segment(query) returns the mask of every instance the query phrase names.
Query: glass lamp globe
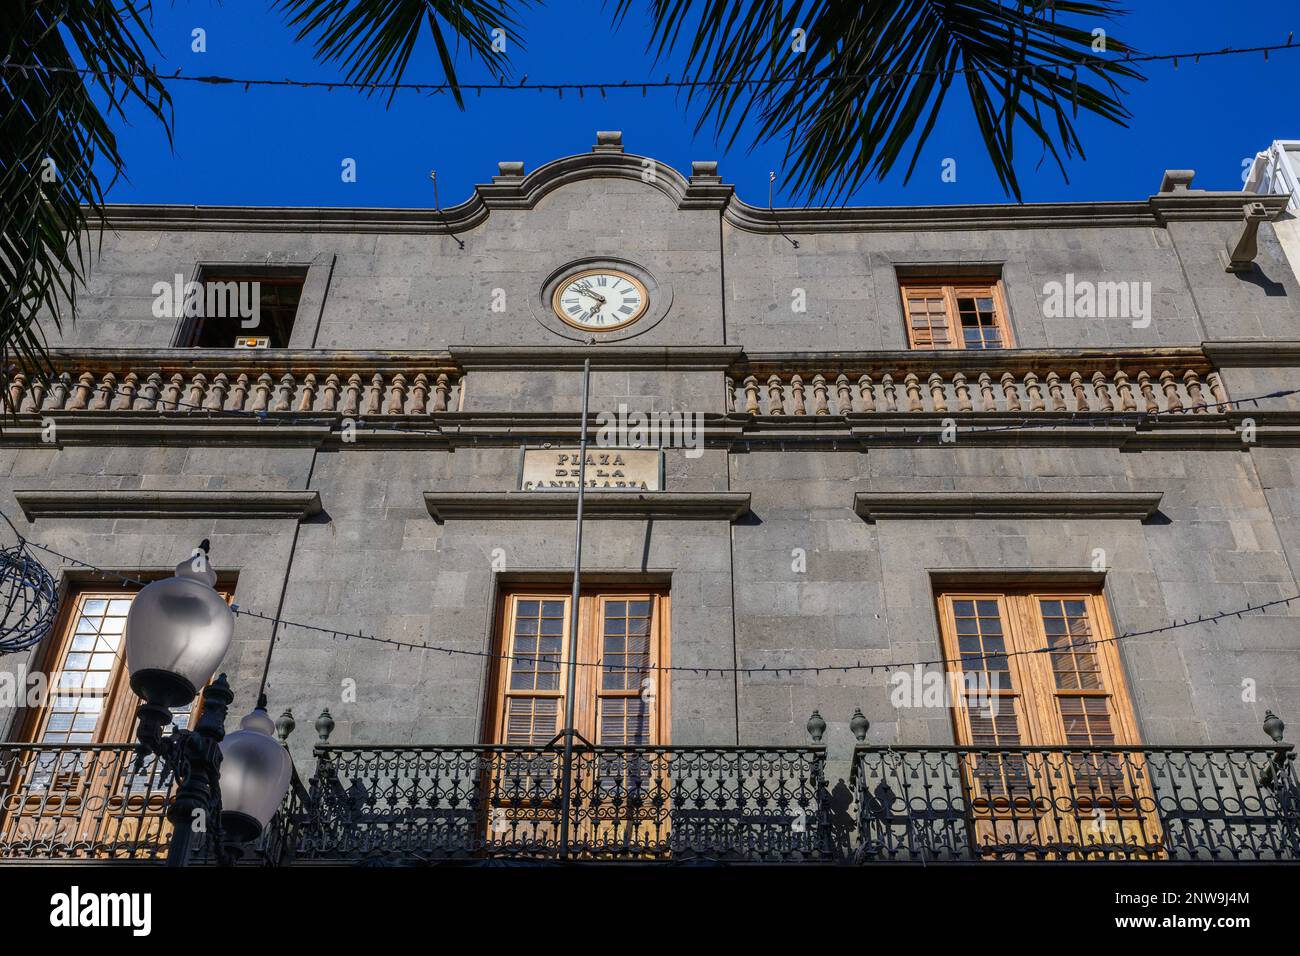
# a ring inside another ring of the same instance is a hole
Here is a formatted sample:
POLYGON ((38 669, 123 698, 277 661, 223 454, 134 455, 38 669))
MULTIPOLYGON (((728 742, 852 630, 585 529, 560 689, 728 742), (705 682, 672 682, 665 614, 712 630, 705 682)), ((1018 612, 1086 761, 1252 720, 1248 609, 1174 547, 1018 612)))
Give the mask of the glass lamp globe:
POLYGON ((227 735, 221 743, 222 759, 220 770, 220 782, 222 805, 222 828, 233 842, 246 843, 257 839, 279 808, 289 788, 292 770, 292 760, 287 750, 273 735, 276 726, 260 702, 258 707, 242 719, 239 730, 227 735))
POLYGON ((203 559, 197 555, 178 564, 174 576, 149 583, 137 594, 129 609, 125 627, 125 646, 131 689, 148 703, 174 709, 191 704, 200 688, 208 684, 230 645, 234 627, 234 616, 225 599, 213 589, 218 577, 206 559, 207 541, 203 542, 203 559))

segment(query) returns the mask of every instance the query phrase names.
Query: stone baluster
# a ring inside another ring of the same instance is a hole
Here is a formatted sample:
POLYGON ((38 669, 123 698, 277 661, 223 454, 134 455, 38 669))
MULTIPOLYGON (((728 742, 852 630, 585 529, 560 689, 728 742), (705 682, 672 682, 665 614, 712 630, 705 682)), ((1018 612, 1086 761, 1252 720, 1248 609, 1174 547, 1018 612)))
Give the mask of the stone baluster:
POLYGON ((995 394, 990 375, 986 372, 981 372, 978 377, 977 382, 981 397, 981 410, 985 412, 994 412, 998 411, 995 394))
POLYGON ((891 374, 885 373, 882 377, 882 392, 885 403, 884 411, 892 413, 898 411, 896 385, 891 374))
POLYGON ((1204 414, 1208 412, 1199 376, 1195 371, 1189 369, 1184 374, 1183 379, 1192 411, 1198 414, 1204 414))
POLYGON ((447 373, 439 373, 435 379, 433 412, 446 412, 449 408, 449 399, 451 386, 449 377, 447 373))
POLYGON ((239 373, 231 390, 227 408, 236 411, 244 411, 250 386, 250 379, 248 373, 239 373))
POLYGON ((1216 412, 1222 413, 1230 410, 1227 393, 1219 371, 1210 371, 1206 377, 1206 381, 1210 388, 1212 397, 1216 406, 1216 412))
POLYGON ((1102 372, 1096 371, 1091 378, 1094 394, 1102 411, 1110 412, 1114 410, 1114 405, 1106 376, 1102 372))
POLYGON ((836 413, 841 415, 853 412, 852 401, 852 390, 850 380, 846 374, 840 373, 835 380, 836 392, 836 413))
POLYGON ((163 381, 161 373, 155 372, 150 374, 141 390, 140 403, 140 408, 147 410, 154 410, 158 409, 163 387, 163 381))
POLYGON ((293 399, 297 390, 296 378, 290 373, 285 372, 280 381, 276 400, 271 411, 282 412, 292 410, 293 399))
POLYGON ((427 405, 430 389, 427 373, 418 373, 415 377, 411 389, 411 404, 410 413, 417 415, 427 414, 427 405))
POLYGON ((909 412, 919 412, 924 411, 924 405, 922 400, 919 379, 915 373, 909 372, 904 379, 904 385, 908 399, 908 408, 909 412))
POLYGON ((253 389, 253 397, 249 410, 255 413, 266 413, 269 408, 274 381, 272 377, 268 372, 264 372, 258 378, 253 389))
POLYGON ((1029 403, 1029 411, 1038 412, 1045 411, 1046 407, 1039 378, 1034 372, 1026 372, 1024 378, 1024 384, 1029 403))
POLYGON ((95 392, 94 397, 89 406, 89 410, 105 410, 109 408, 110 402, 116 391, 117 377, 111 372, 106 372, 95 392))
POLYGON ((1160 410, 1158 401, 1156 397, 1154 388, 1149 375, 1146 371, 1140 371, 1138 375, 1139 388, 1144 400, 1145 408, 1146 412, 1151 414, 1158 413, 1160 410))
POLYGON ((25 392, 27 379, 24 373, 18 372, 11 378, 7 398, 7 411, 18 412, 21 407, 25 392))
POLYGON ((1056 412, 1068 411, 1068 407, 1064 395, 1064 387, 1059 375, 1052 370, 1046 377, 1048 391, 1051 401, 1051 411, 1056 412))
POLYGON ((386 407, 386 414, 393 415, 404 415, 407 389, 405 374, 396 373, 393 379, 388 403, 386 407))
POLYGON ((302 391, 297 410, 309 412, 313 410, 317 385, 317 378, 315 373, 308 373, 304 378, 302 391))
POLYGON ((385 388, 384 380, 381 373, 376 372, 373 376, 367 390, 367 399, 364 412, 365 415, 379 415, 382 411, 385 388))
POLYGON ((927 381, 931 397, 932 410, 936 412, 947 412, 947 406, 944 379, 937 373, 932 373, 927 381))
POLYGON ((805 390, 802 377, 796 373, 791 375, 791 395, 792 415, 801 416, 806 414, 805 395, 805 390))
POLYGON ((134 405, 138 390, 138 375, 134 372, 128 372, 124 378, 122 384, 118 387, 116 399, 110 405, 111 410, 131 410, 134 405))
POLYGON ((1119 398, 1121 411, 1130 412, 1137 410, 1133 392, 1132 385, 1126 372, 1121 370, 1116 372, 1114 378, 1116 390, 1119 398))
POLYGON ((816 373, 812 379, 814 401, 813 410, 815 415, 829 415, 828 387, 824 376, 820 373, 816 373))
POLYGON ((969 384, 964 373, 956 372, 953 377, 953 385, 959 412, 969 412, 973 411, 969 384))
POLYGON ((79 377, 71 399, 67 406, 67 410, 76 411, 86 410, 94 388, 94 375, 88 372, 82 372, 79 377))
POLYGON ((1171 371, 1165 369, 1160 376, 1160 383, 1166 399, 1166 410, 1170 412, 1181 412, 1185 408, 1179 396, 1177 380, 1171 371))
POLYGON ((359 415, 361 398, 362 380, 358 373, 353 373, 349 378, 345 387, 341 411, 344 416, 351 417, 359 415))
POLYGON ((207 377, 201 372, 195 374, 191 379, 188 386, 188 399, 182 404, 185 411, 191 411, 200 409, 207 390, 207 377))
POLYGON ((874 392, 874 386, 870 375, 864 374, 858 379, 858 390, 861 407, 861 411, 870 413, 876 411, 874 392))
POLYGON ((1008 411, 1018 412, 1022 410, 1017 379, 1012 373, 1006 372, 1001 376, 1000 381, 1008 411))
POLYGON ((65 372, 60 374, 55 381, 51 394, 50 410, 61 410, 65 408, 70 394, 72 390, 70 373, 65 372))
POLYGON ((162 398, 162 410, 176 411, 184 391, 184 376, 180 373, 174 373, 165 387, 162 398))
POLYGON ((749 414, 759 414, 760 409, 758 393, 758 383, 757 378, 753 375, 749 375, 743 381, 743 389, 745 397, 744 406, 744 411, 749 414))
POLYGON ((340 391, 340 380, 338 374, 330 373, 326 378, 323 390, 321 410, 327 412, 333 412, 337 410, 340 391))
POLYGON ((22 410, 25 411, 39 413, 42 409, 46 393, 46 382, 41 378, 36 376, 29 389, 26 403, 22 410))
POLYGON ((224 409, 227 395, 229 390, 229 380, 227 374, 219 371, 214 377, 209 389, 204 405, 206 409, 219 411, 224 409))
POLYGON ((768 387, 769 397, 767 414, 771 416, 779 416, 784 414, 784 394, 782 382, 778 375, 772 374, 768 380, 768 387))
POLYGON ((1077 371, 1071 373, 1069 378, 1070 384, 1075 400, 1075 410, 1079 412, 1089 411, 1091 407, 1087 399, 1086 390, 1081 374, 1077 371))

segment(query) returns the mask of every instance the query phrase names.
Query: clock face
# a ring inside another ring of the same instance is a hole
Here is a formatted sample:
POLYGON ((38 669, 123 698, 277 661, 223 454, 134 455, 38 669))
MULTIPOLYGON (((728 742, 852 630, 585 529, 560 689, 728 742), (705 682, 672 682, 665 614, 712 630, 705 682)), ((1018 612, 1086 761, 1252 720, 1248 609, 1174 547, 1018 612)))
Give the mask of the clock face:
POLYGON ((565 323, 581 329, 595 331, 609 331, 625 327, 640 318, 648 308, 648 291, 641 282, 628 274, 612 269, 600 269, 581 272, 571 276, 561 282, 553 296, 553 310, 565 323))

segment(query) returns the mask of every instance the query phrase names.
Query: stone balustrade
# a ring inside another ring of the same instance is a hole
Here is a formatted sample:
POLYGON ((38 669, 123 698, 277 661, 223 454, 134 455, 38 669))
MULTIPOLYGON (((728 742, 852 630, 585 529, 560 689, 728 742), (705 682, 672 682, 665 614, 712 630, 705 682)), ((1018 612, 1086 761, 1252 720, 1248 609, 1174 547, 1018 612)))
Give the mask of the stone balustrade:
POLYGON ((787 363, 776 357, 754 356, 732 368, 728 376, 729 411, 765 416, 841 415, 859 413, 1113 413, 1207 413, 1227 410, 1228 395, 1221 376, 1198 350, 1159 349, 1133 354, 1072 352, 942 353, 912 352, 856 356, 836 355, 813 361, 802 358, 787 363))
POLYGON ((12 374, 5 397, 7 409, 18 413, 142 411, 208 413, 227 412, 325 414, 360 417, 422 415, 463 409, 463 374, 443 356, 405 358, 396 363, 390 357, 363 353, 304 353, 208 352, 136 355, 101 351, 52 353, 53 379, 22 372, 12 374))

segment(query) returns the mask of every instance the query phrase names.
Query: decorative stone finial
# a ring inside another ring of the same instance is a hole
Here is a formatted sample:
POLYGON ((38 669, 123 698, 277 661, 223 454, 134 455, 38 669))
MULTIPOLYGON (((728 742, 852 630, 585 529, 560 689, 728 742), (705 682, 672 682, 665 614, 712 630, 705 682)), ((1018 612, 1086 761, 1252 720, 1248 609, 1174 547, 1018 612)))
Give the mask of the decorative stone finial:
POLYGON ((870 727, 870 723, 863 713, 861 707, 856 707, 849 723, 850 728, 856 739, 860 742, 865 741, 866 736, 870 727))
POLYGON ((1188 169, 1171 169, 1164 172, 1159 192, 1164 193, 1188 191, 1195 175, 1195 171, 1188 169))
POLYGON ((814 743, 820 743, 822 740, 827 727, 827 724, 820 714, 818 710, 814 709, 806 724, 806 730, 814 743))
POLYGON ((509 181, 514 181, 523 178, 525 171, 525 164, 521 161, 502 161, 498 163, 498 173, 494 178, 494 182, 509 181))
POLYGON ((286 708, 282 715, 277 719, 276 723, 277 737, 281 743, 287 746, 287 739, 296 727, 296 721, 290 708, 286 708))
POLYGON ((1261 726, 1264 731, 1274 742, 1282 743, 1285 729, 1285 723, 1270 710, 1266 710, 1265 720, 1261 726))
POLYGON ((697 181, 721 182, 718 173, 718 163, 715 161, 693 161, 691 167, 691 179, 697 181))
POLYGON ((315 722, 315 728, 317 732, 321 743, 328 743, 329 738, 335 727, 335 722, 330 713, 329 709, 325 707, 315 722))
POLYGON ((596 143, 592 151, 599 152, 624 152, 622 131, 596 131, 596 143))

